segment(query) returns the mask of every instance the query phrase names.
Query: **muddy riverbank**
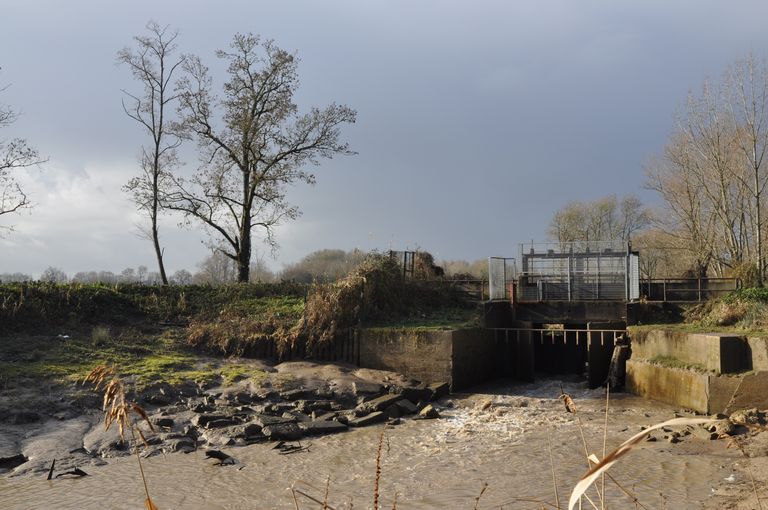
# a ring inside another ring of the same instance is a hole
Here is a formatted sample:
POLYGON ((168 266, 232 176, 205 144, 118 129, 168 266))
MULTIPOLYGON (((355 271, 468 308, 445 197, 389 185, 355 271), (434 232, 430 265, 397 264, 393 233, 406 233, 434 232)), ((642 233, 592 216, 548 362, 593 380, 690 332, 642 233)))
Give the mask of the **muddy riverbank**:
MULTIPOLYGON (((336 508, 371 508, 379 437, 384 429, 380 489, 383 508, 391 508, 396 494, 399 508, 471 508, 486 483, 478 508, 541 508, 542 502, 555 503, 549 456, 550 440, 561 506, 586 467, 581 430, 591 452, 601 455, 605 417, 603 392, 572 381, 562 382, 564 390, 574 396, 579 414, 567 414, 559 397, 561 381, 549 380, 532 385, 498 383, 432 402, 441 417, 435 420, 415 420, 406 415, 390 425, 383 423, 327 435, 308 435, 285 442, 304 449, 286 455, 275 449, 275 441, 247 436, 240 428, 257 421, 256 415, 297 412, 316 419, 324 414, 354 410, 365 396, 354 393, 366 390, 416 387, 414 382, 391 373, 361 370, 344 366, 297 363, 274 366, 260 365, 259 379, 245 378, 228 385, 193 390, 201 395, 181 395, 187 409, 174 402, 147 404, 153 420, 173 419, 173 427, 158 434, 163 439, 150 445, 144 463, 152 496, 160 508, 295 508, 290 486, 321 499, 330 476, 329 502, 336 508), (199 417, 232 408, 235 415, 247 407, 248 421, 209 428, 199 426, 199 417), (204 452, 213 447, 233 457, 234 466, 215 466, 204 452), (309 409, 309 402, 335 402, 342 410, 309 409), (193 443, 184 433, 197 416, 199 434, 193 443), (212 411, 196 412, 189 405, 211 406, 212 411), (278 395, 258 395, 267 388, 278 395)), ((4 423, 0 435, 3 451, 20 450, 29 460, 0 477, 0 498, 7 508, 140 508, 144 495, 135 460, 115 445, 116 436, 105 435, 92 393, 58 394, 54 388, 20 407, 42 415, 36 423, 4 423), (77 466, 90 474, 84 478, 44 480, 52 456, 60 457, 56 472, 77 466)), ((736 449, 694 428, 658 432, 613 468, 611 474, 649 508, 679 508, 749 508, 751 484, 745 467, 764 468, 766 433, 754 435, 744 442, 749 461, 736 449)), ((608 416, 608 450, 644 427, 686 412, 623 394, 613 395, 608 416)), ((609 483, 605 496, 611 508, 631 507, 632 501, 619 489, 609 483)), ((2 404, 8 414, 12 397, 4 392, 2 404)), ((317 505, 299 494, 301 509, 317 505)), ((22 397, 25 390, 19 389, 14 398, 22 397)))

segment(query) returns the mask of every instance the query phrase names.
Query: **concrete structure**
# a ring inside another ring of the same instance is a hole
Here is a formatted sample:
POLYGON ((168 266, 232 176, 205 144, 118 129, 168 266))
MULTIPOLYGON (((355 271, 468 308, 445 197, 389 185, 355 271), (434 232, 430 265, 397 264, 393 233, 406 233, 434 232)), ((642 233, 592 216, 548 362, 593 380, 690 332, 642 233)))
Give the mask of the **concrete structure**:
POLYGON ((639 360, 629 359, 626 366, 626 389, 630 392, 648 398, 703 413, 712 414, 723 412, 728 405, 741 380, 739 376, 718 376, 688 369, 674 368, 652 363, 646 360, 639 360))
POLYGON ((632 332, 632 357, 627 363, 626 385, 629 391, 642 396, 710 414, 756 407, 762 409, 768 408, 768 339, 760 337, 745 337, 731 334, 711 333, 689 333, 674 331, 653 330, 632 332))
POLYGON ((362 329, 359 334, 359 365, 363 367, 395 371, 425 382, 448 382, 453 390, 463 389, 493 379, 497 374, 496 365, 499 354, 492 336, 482 328, 451 330, 429 330, 398 328, 362 329))
POLYGON ((655 358, 670 358, 716 374, 736 373, 752 369, 751 350, 745 338, 734 334, 712 333, 691 333, 655 330, 632 332, 632 359, 642 359, 651 360, 655 358))

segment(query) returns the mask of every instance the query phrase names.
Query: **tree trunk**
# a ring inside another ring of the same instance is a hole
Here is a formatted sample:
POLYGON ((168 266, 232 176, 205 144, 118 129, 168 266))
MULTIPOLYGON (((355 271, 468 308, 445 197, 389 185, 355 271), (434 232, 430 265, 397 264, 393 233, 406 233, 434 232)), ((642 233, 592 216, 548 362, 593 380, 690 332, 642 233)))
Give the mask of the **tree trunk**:
POLYGON ((249 219, 243 219, 240 235, 241 242, 240 244, 240 248, 237 254, 238 274, 238 283, 249 283, 251 248, 251 227, 249 219))
POLYGON ((159 152, 160 148, 159 137, 155 145, 153 175, 153 198, 151 215, 152 227, 152 238, 157 259, 162 282, 163 285, 168 285, 168 281, 164 266, 163 257, 163 251, 160 246, 159 239, 159 232, 157 222, 159 204, 158 191, 158 178, 160 162, 159 161, 159 152))

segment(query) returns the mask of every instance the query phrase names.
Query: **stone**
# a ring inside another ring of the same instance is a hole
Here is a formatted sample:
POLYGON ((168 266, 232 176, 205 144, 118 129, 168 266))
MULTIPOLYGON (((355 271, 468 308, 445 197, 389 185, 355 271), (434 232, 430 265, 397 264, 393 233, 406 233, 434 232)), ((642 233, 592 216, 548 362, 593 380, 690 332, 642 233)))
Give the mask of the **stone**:
POLYGON ((191 420, 192 424, 198 427, 206 428, 209 422, 218 420, 226 419, 230 417, 220 414, 201 414, 194 416, 191 420))
POLYGON ((432 400, 434 396, 434 393, 432 389, 428 388, 424 383, 420 385, 415 387, 406 387, 402 389, 401 395, 406 399, 412 402, 421 402, 419 401, 427 402, 432 400))
POLYGON ((398 394, 387 394, 363 403, 358 406, 361 409, 368 412, 380 411, 384 410, 398 401, 404 398, 398 394))
POLYGON ((162 394, 153 393, 149 395, 145 396, 143 400, 148 404, 159 406, 165 406, 171 404, 172 401, 170 397, 162 394))
POLYGON ((693 437, 698 439, 707 441, 710 440, 714 440, 719 438, 718 434, 714 432, 710 432, 702 427, 696 427, 693 431, 693 437))
POLYGON ((381 411, 376 411, 367 415, 353 419, 349 419, 348 425, 351 427, 359 427, 366 426, 378 423, 382 423, 387 420, 387 416, 381 411))
POLYGON ((196 443, 190 439, 180 439, 168 442, 166 447, 166 451, 173 452, 178 452, 189 453, 196 450, 196 443))
POLYGON ((309 415, 299 411, 296 410, 283 413, 282 416, 284 418, 290 419, 297 422, 308 422, 313 420, 309 415))
POLYGON ((428 388, 431 389, 434 395, 433 399, 438 399, 442 397, 450 395, 450 388, 449 383, 443 382, 441 383, 435 383, 428 385, 428 388))
POLYGON ((191 408, 192 411, 198 413, 209 413, 214 411, 216 409, 212 406, 204 403, 198 403, 191 408))
POLYGON ((707 431, 714 434, 718 437, 734 435, 735 431, 735 427, 733 423, 727 419, 722 420, 717 420, 709 423, 704 426, 707 431))
POLYGON ((20 453, 18 454, 4 457, 0 457, 0 469, 13 469, 29 460, 24 455, 20 453))
POLYGON ((239 423, 239 421, 231 417, 224 418, 208 421, 205 426, 206 429, 220 428, 227 427, 235 425, 239 423))
POLYGON ((262 428, 263 435, 272 440, 292 441, 300 439, 303 435, 302 431, 296 423, 276 423, 262 428))
POLYGON ((392 405, 388 407, 384 410, 384 412, 388 418, 392 419, 396 419, 402 417, 402 413, 400 409, 397 405, 392 405))
POLYGON ((312 391, 302 388, 296 389, 283 391, 278 394, 279 398, 286 400, 294 401, 296 400, 305 399, 312 396, 312 391))
POLYGON ((313 411, 312 416, 312 421, 328 421, 333 420, 339 416, 339 412, 331 412, 319 414, 313 411))
POLYGON ((746 426, 759 425, 765 423, 764 415, 755 408, 751 409, 745 409, 736 411, 731 414, 730 420, 733 424, 746 426))
POLYGON ((307 414, 317 411, 337 411, 341 409, 341 405, 334 401, 330 400, 321 400, 313 401, 304 400, 297 402, 296 409, 307 414))
POLYGON ((240 404, 247 405, 251 404, 260 399, 256 396, 245 392, 240 392, 234 395, 234 400, 240 404))
POLYGON ((154 424, 159 427, 166 428, 173 428, 174 424, 174 420, 170 418, 164 417, 166 418, 158 418, 154 420, 154 424))
POLYGON ((11 423, 16 424, 25 424, 34 423, 40 421, 41 417, 38 413, 30 411, 19 411, 14 413, 12 418, 11 423))
POLYGON ((402 415, 408 415, 415 414, 419 411, 417 407, 410 399, 403 399, 398 401, 394 404, 400 411, 402 415))
POLYGON ((275 416, 264 414, 257 414, 252 417, 251 422, 258 425, 262 427, 262 428, 267 426, 276 424, 293 423, 297 421, 295 417, 288 418, 281 416, 275 416))
POLYGON ((354 381, 353 384, 353 392, 357 397, 364 396, 379 395, 384 392, 383 386, 379 384, 366 381, 354 381))
POLYGON ((290 403, 273 403, 265 406, 264 411, 268 413, 279 414, 290 411, 294 410, 296 408, 294 404, 290 403))
POLYGON ((248 423, 243 429, 243 434, 246 438, 258 436, 264 435, 262 433, 262 426, 255 423, 248 423))
POLYGON ((420 411, 418 415, 420 419, 435 419, 440 417, 440 415, 436 409, 430 404, 428 404, 420 411))
POLYGON ((298 426, 305 435, 316 435, 321 434, 336 433, 348 430, 348 426, 337 421, 313 421, 311 422, 302 422, 298 423, 298 426))

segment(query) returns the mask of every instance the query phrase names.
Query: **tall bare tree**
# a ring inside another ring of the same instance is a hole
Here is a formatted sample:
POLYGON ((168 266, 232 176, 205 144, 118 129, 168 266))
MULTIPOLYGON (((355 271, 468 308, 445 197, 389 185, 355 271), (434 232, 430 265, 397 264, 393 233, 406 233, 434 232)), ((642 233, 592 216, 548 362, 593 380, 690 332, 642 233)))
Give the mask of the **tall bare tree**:
POLYGON ((768 178, 765 160, 768 149, 768 70, 764 59, 758 59, 751 54, 746 58, 738 61, 727 71, 726 80, 728 88, 730 110, 734 118, 734 123, 739 126, 736 141, 744 159, 745 172, 738 172, 737 175, 750 195, 754 217, 755 253, 754 257, 757 270, 757 284, 762 286, 765 278, 765 270, 763 238, 763 213, 762 209, 768 178))
POLYGON ((142 94, 134 94, 124 90, 123 109, 128 116, 142 126, 151 139, 150 144, 142 146, 140 160, 141 174, 131 179, 124 187, 138 207, 149 216, 150 224, 148 231, 142 230, 153 243, 162 283, 168 284, 163 258, 164 250, 160 247, 158 217, 161 212, 160 191, 169 185, 171 172, 178 163, 176 150, 180 144, 180 139, 172 129, 173 123, 168 114, 174 112, 173 103, 177 98, 174 89, 174 74, 181 64, 181 59, 173 56, 177 48, 176 41, 179 33, 154 22, 149 22, 146 27, 150 35, 134 37, 135 48, 124 48, 118 53, 117 61, 129 68, 133 76, 143 87, 142 94))
POLYGON ((222 252, 237 263, 239 282, 248 282, 252 245, 252 231, 261 228, 267 243, 276 247, 273 228, 283 220, 296 218, 300 211, 286 201, 286 186, 296 182, 314 183, 315 176, 303 168, 308 163, 317 164, 320 158, 329 158, 338 154, 352 154, 347 144, 340 141, 340 125, 355 122, 356 112, 347 106, 333 104, 323 109, 313 108, 309 113, 299 114, 293 97, 298 85, 297 57, 279 48, 271 41, 261 42, 258 36, 236 34, 228 51, 218 50, 217 57, 228 63, 228 79, 224 84, 222 97, 215 96, 209 70, 197 56, 187 57, 184 67, 187 75, 180 83, 180 114, 187 133, 196 138, 201 151, 202 165, 191 179, 175 178, 175 189, 164 197, 165 206, 204 223, 223 246, 222 252))
POLYGON ((578 242, 620 241, 627 242, 634 233, 648 226, 651 219, 650 212, 637 197, 630 195, 618 200, 615 194, 589 202, 572 202, 555 212, 550 223, 549 232, 549 237, 559 243, 578 242))
MULTIPOLYGON (((38 151, 29 145, 24 138, 15 138, 8 140, 0 139, 0 216, 17 212, 23 209, 31 207, 31 202, 28 196, 21 187, 14 173, 19 169, 34 166, 44 162, 40 157, 38 151)), ((18 117, 18 113, 9 106, 4 104, 0 104, 0 128, 5 128, 14 123, 18 117)), ((0 235, 4 231, 9 231, 13 227, 5 226, 0 226, 0 235)), ((7 87, 1 87, 0 92, 4 91, 7 87)))

